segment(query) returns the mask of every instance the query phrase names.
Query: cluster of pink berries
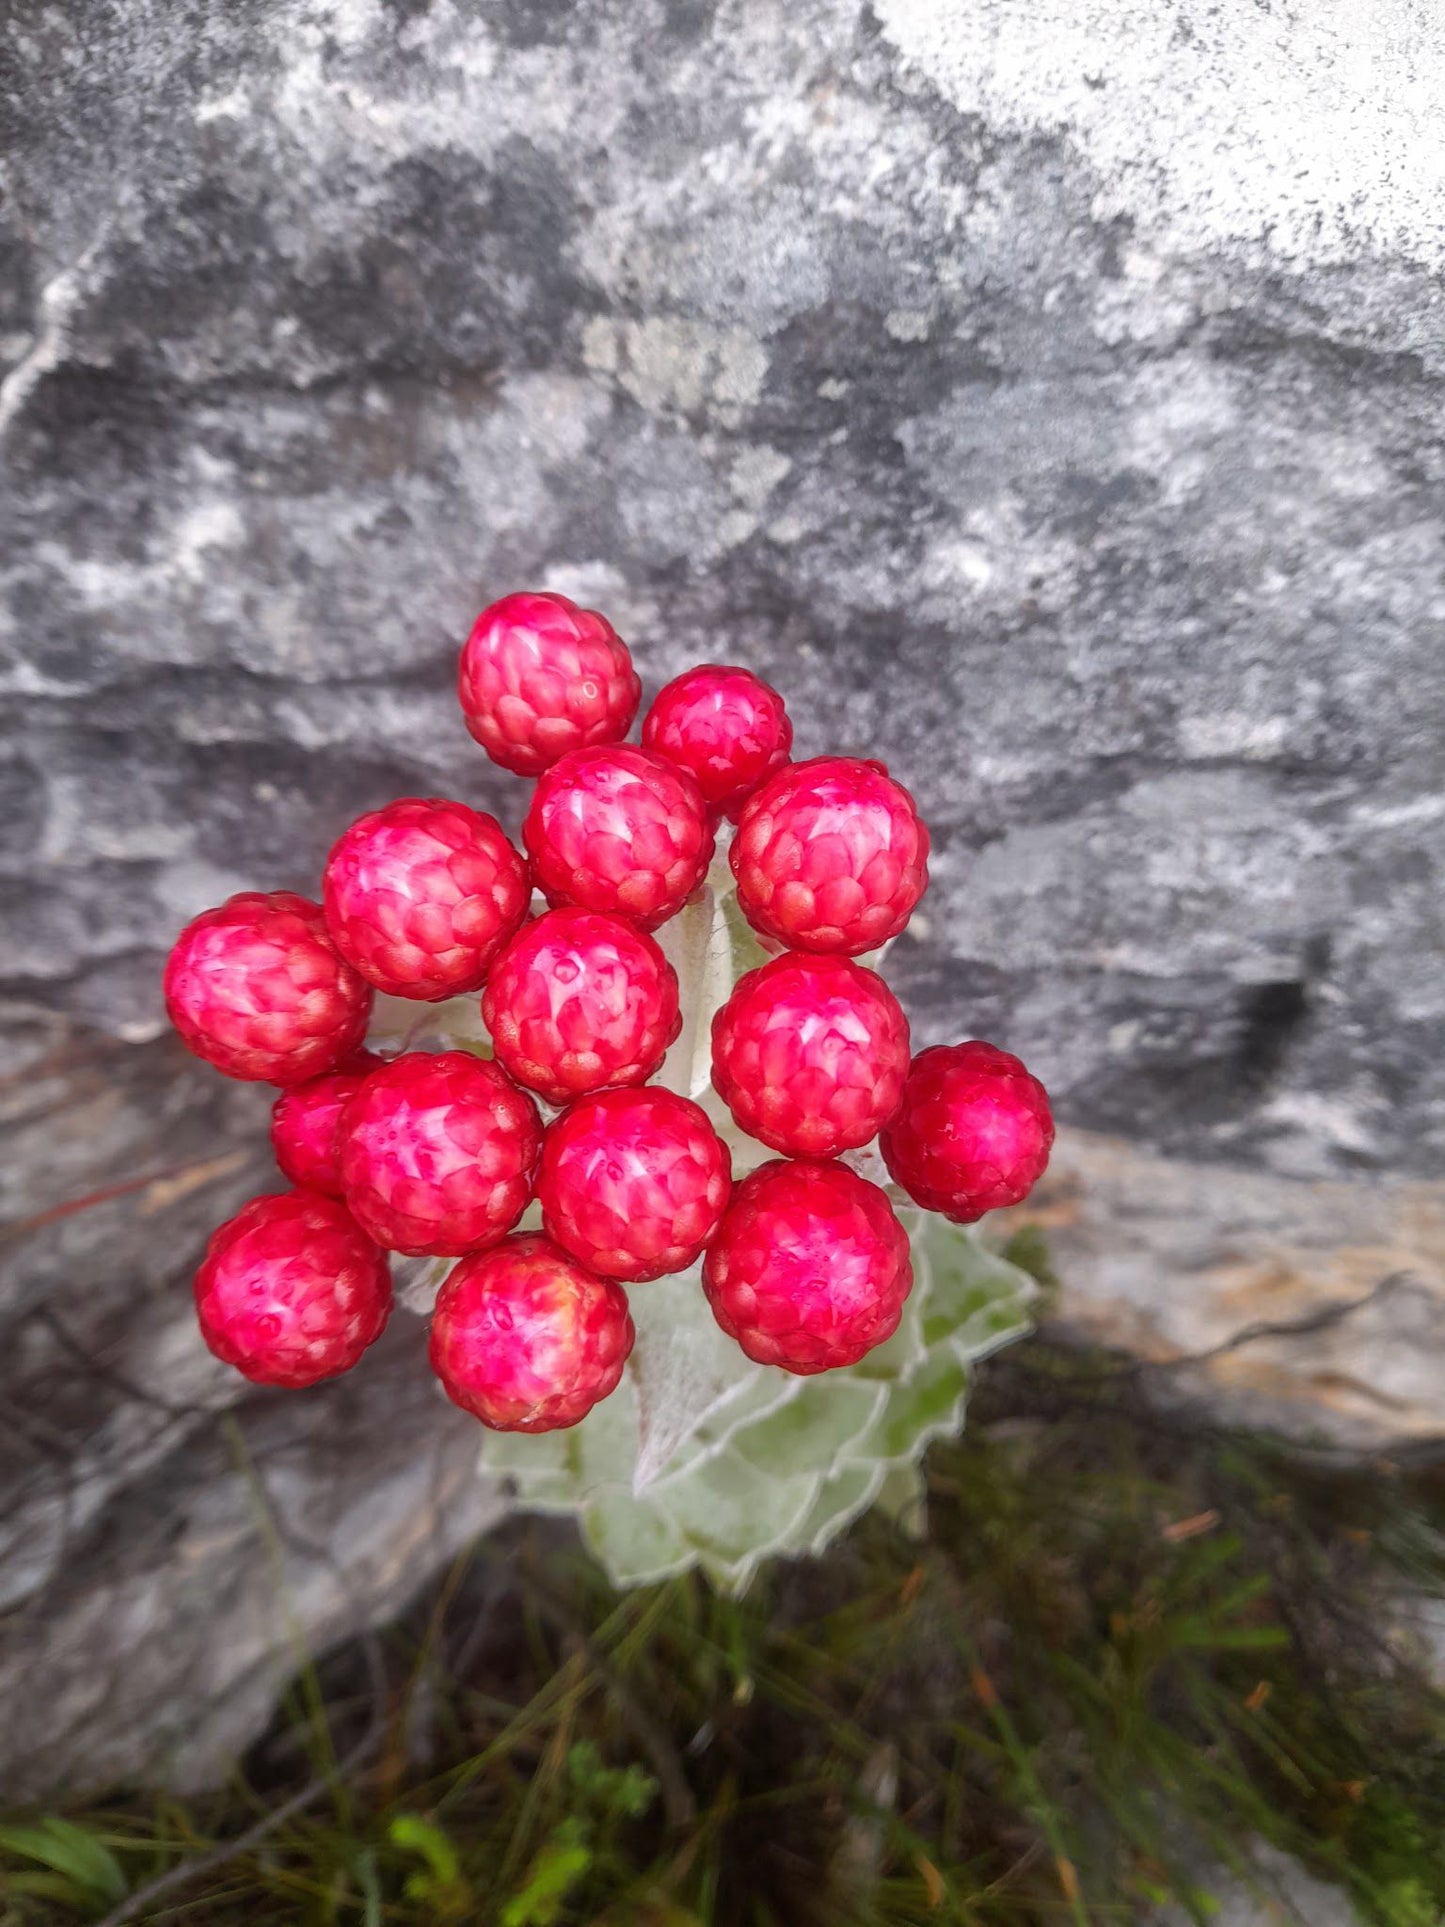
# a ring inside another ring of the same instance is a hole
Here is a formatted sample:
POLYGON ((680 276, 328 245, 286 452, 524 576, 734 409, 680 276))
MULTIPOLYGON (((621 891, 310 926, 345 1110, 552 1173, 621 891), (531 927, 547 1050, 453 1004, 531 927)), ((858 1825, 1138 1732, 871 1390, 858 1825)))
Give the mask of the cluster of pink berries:
POLYGON ((907 1018, 881 977, 854 960, 902 930, 925 887, 929 837, 908 794, 879 763, 832 756, 791 763, 792 728, 778 693, 744 669, 699 665, 664 688, 643 721, 641 748, 623 744, 641 696, 628 651, 606 620, 558 595, 519 594, 486 609, 462 650, 458 691, 469 731, 497 763, 537 780, 518 853, 494 819, 454 800, 403 798, 354 822, 329 853, 320 905, 290 893, 240 894, 198 917, 181 933, 165 969, 166 1006, 187 1046, 227 1075, 279 1085, 271 1133, 278 1165, 296 1189, 254 1199, 213 1235, 194 1284, 201 1328, 212 1351, 257 1382, 302 1387, 350 1368, 385 1327, 392 1302, 387 1252, 458 1257, 432 1315, 431 1360, 450 1397, 494 1428, 538 1431, 573 1424, 617 1384, 634 1338, 623 1288, 704 1262, 704 1289, 719 1323, 752 1358, 804 1374, 853 1363, 894 1331, 912 1281, 908 1240, 885 1192, 837 1159, 878 1137, 891 1176, 917 1202, 964 1223, 1025 1196, 1046 1164, 1054 1131, 1044 1090, 1016 1058, 978 1041, 911 1054, 907 1018), (678 980, 652 933, 702 885, 723 817, 737 824, 729 855, 742 911, 775 957, 743 977, 713 1023, 713 1082, 740 1127, 780 1156, 734 1184, 728 1150, 701 1105, 649 1082, 681 1028, 678 980), (450 1049, 380 1058, 363 1049, 374 990, 429 1003, 479 991, 495 1058, 450 1049), (535 1195, 545 1233, 513 1230, 535 1195), (551 908, 531 915, 534 888, 551 908), (545 1126, 537 1098, 559 1111, 545 1126))

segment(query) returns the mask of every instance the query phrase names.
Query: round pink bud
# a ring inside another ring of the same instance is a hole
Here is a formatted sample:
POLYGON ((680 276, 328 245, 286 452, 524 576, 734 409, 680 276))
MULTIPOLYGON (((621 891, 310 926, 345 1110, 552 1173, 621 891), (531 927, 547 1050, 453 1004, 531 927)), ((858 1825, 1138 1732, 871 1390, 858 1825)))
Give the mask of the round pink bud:
POLYGON ((496 1430, 536 1433, 572 1426, 616 1387, 635 1340, 625 1292, 614 1282, 595 1276, 545 1236, 532 1234, 514 1237, 457 1265, 443 1286, 434 1311, 430 1341, 430 1361, 450 1400, 496 1430))
POLYGON ((754 928, 795 949, 853 956, 881 945, 903 928, 926 887, 929 837, 907 790, 891 778, 881 763, 838 757, 821 757, 783 767, 744 804, 730 857, 742 910, 754 928))
POLYGON ((493 817, 445 799, 404 798, 364 816, 347 829, 331 850, 325 869, 323 899, 328 928, 337 949, 370 984, 394 996, 433 1002, 482 987, 490 963, 526 917, 531 892, 525 863, 493 817))
POLYGON ((217 1357, 257 1383, 300 1389, 349 1370, 386 1327, 393 1302, 387 1259, 339 1201, 300 1188, 283 1194, 256 1197, 212 1234, 193 1286, 203 1341, 217 1357))
POLYGON ((712 1030, 713 1083, 743 1130, 773 1149, 795 1157, 820 1158, 867 1144, 898 1109, 909 1064, 909 1026, 897 1000, 878 974, 841 957, 786 954, 746 974, 714 1018, 712 1030))
POLYGON ((1047 1165, 1055 1133, 1047 1092, 1017 1057, 979 1040, 926 1049, 914 1057, 898 1114, 882 1134, 881 1148, 890 1175, 917 1203, 961 1223, 973 1222, 989 1211, 1019 1203, 1027 1196, 1047 1165))
POLYGON ((683 1270, 696 1260, 716 1229, 729 1196, 732 1171, 728 1152, 699 1105, 664 1088, 607 1091, 581 1100, 547 1129, 537 1187, 546 1233, 591 1270, 614 1279, 639 1282, 683 1270))
POLYGON ((627 918, 650 930, 677 912, 706 875, 715 842, 700 791, 689 774, 645 750, 621 745, 581 750, 567 756, 539 779, 523 828, 523 840, 532 859, 535 879, 549 901, 627 918))
POLYGON ((405 1053, 367 1077, 343 1113, 341 1166, 345 1200, 364 1229, 384 1247, 411 1255, 461 1255, 497 1242, 513 1227, 530 1201, 542 1137, 536 1106, 497 1065, 460 1051, 405 1053))
POLYGON ((735 1186, 731 1203, 703 1262, 704 1288, 718 1323, 753 1360, 804 1375, 853 1364, 895 1332, 913 1280, 908 1240, 883 1191, 841 1164, 777 1160, 763 1165, 735 1186))
POLYGON ((780 694, 745 668, 704 663, 685 672, 662 688, 643 721, 642 745, 692 774, 710 808, 732 815, 754 789, 789 758, 793 730, 780 694))
POLYGON ((654 939, 619 919, 570 908, 546 913, 525 926, 494 964, 481 1003, 497 1059, 517 1081, 557 1105, 602 1089, 641 1084, 655 1072, 682 1025, 676 975, 654 939))
POLYGON ((385 1060, 365 1050, 357 1052, 336 1070, 283 1091, 273 1105, 270 1138, 278 1166, 291 1183, 340 1198, 343 1191, 340 1167, 340 1128, 342 1112, 365 1078, 385 1060))
POLYGON ((290 892, 240 893, 195 918, 180 934, 165 964, 164 991, 167 1013, 188 1048, 224 1073, 238 1079, 293 1086, 335 1067, 364 1041, 373 991, 333 947, 320 906, 290 892))
POLYGON ((631 725, 640 700, 640 685, 626 647, 603 616, 554 593, 517 593, 493 603, 479 615, 459 658, 458 694, 468 730, 494 761, 517 773, 534 777, 568 752, 585 746, 622 741, 631 725))

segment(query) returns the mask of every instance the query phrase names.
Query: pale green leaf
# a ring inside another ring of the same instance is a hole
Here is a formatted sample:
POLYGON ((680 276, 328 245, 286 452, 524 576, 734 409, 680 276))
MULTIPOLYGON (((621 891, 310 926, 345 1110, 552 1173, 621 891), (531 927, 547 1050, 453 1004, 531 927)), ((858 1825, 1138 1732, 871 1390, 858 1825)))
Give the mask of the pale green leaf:
POLYGON ((739 1429, 731 1441, 731 1450, 747 1463, 765 1472, 783 1466, 792 1471, 831 1474, 838 1466, 849 1444, 868 1430, 889 1397, 888 1388, 842 1375, 824 1375, 804 1381, 793 1397, 750 1425, 739 1429))
POLYGON ((688 1569, 696 1560, 696 1551, 673 1521, 664 1514, 655 1502, 620 1493, 599 1495, 586 1506, 581 1515, 582 1535, 596 1557, 611 1572, 626 1572, 632 1584, 652 1583, 688 1569))
POLYGON ((957 1428, 968 1386, 968 1369, 951 1350, 943 1349, 929 1355, 909 1378, 893 1387, 880 1417, 853 1441, 847 1456, 851 1462, 888 1461, 912 1457, 925 1437, 941 1436, 957 1428))
POLYGON ((811 1506, 820 1482, 816 1474, 791 1472, 780 1467, 764 1470, 751 1466, 729 1451, 702 1462, 688 1478, 669 1482, 656 1490, 656 1503, 696 1552, 723 1562, 739 1562, 754 1558, 762 1551, 783 1548, 790 1530, 799 1524, 811 1506))
POLYGON ((0 1826, 0 1848, 48 1867, 84 1892, 112 1902, 123 1898, 129 1887, 121 1867, 108 1847, 87 1830, 59 1816, 50 1816, 33 1825, 0 1826))

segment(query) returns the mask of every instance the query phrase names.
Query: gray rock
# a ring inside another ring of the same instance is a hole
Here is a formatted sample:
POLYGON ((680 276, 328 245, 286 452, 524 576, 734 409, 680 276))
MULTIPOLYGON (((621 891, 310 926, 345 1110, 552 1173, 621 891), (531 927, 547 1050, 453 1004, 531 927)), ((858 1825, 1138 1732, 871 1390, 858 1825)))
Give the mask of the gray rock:
POLYGON ((34 1797, 144 1774, 184 1784, 215 1780, 264 1719, 298 1657, 403 1606, 432 1570, 502 1512, 503 1494, 480 1473, 476 1423, 446 1404, 426 1365, 420 1324, 404 1310, 358 1373, 305 1394, 259 1393, 208 1355, 195 1325, 188 1278, 209 1229, 255 1191, 278 1187, 263 1135, 267 1093, 212 1077, 167 1038, 146 1046, 117 1044, 56 1019, 30 1027, 0 1086, 0 1130, 8 1223, 0 1380, 0 1696, 11 1713, 0 1733, 0 1785, 6 1797, 34 1797))
MULTIPOLYGON (((539 580, 588 593, 616 616, 654 684, 699 654, 744 656, 788 690, 804 748, 879 752, 914 785, 939 838, 934 898, 901 966, 929 1036, 985 1026, 1029 1053, 1074 1118, 1192 1155, 1250 1157, 1292 1173, 1437 1167, 1445 1135, 1440 920, 1442 349, 1438 225, 1421 217, 1419 144, 1398 183, 1344 121, 1280 131, 1286 57, 1247 23, 1199 37, 1179 0, 1176 38, 1121 40, 1100 9, 1096 90, 989 3, 972 37, 941 0, 852 5, 382 5, 379 0, 293 0, 183 27, 98 1, 30 12, 22 39, 9 213, 17 278, 5 416, 10 476, 4 857, 15 913, 3 971, 13 987, 122 1029, 158 1020, 154 961, 182 917, 241 881, 307 884, 346 816, 396 789, 458 788, 515 816, 521 799, 471 748, 449 696, 453 653, 481 601, 539 580), (1295 152, 1318 167, 1314 191, 1280 177, 1295 152), (1149 88, 1165 73, 1184 82, 1163 114, 1149 88)), ((1309 72, 1327 50, 1299 25, 1289 55, 1309 72)), ((1353 106, 1367 128, 1382 116, 1374 76, 1353 106)), ((1049 33, 1071 45, 1075 7, 1049 33)))
MULTIPOLYGON (((1197 1888, 1214 1903, 1209 1918, 1219 1927, 1362 1927, 1363 1918, 1344 1889, 1315 1877, 1304 1866, 1260 1839, 1242 1843, 1241 1865, 1234 1868, 1202 1862, 1191 1873, 1197 1888)), ((1147 1913, 1144 1927, 1188 1927, 1198 1916, 1176 1902, 1169 1902, 1147 1913)))
MULTIPOLYGON (((1298 1185, 1435 1174, 1445 1140, 1442 550, 1441 29, 1405 0, 1330 25, 1268 9, 838 0, 277 0, 196 11, 36 0, 15 12, 0 230, 0 425, 8 495, 0 560, 0 986, 12 1000, 13 1217, 0 1304, 7 1552, 0 1590, 22 1616, 15 1667, 38 1666, 37 1602, 61 1596, 51 1689, 94 1692, 85 1770, 148 1770, 163 1752, 159 1703, 106 1686, 140 1626, 176 1645, 179 1717, 206 1651, 197 1600, 237 1589, 235 1683, 265 1669, 260 1582, 210 1414, 235 1398, 187 1332, 183 1281, 207 1227, 261 1181, 263 1101, 193 1070, 160 1037, 158 961, 182 919, 240 885, 313 887, 328 843, 351 814, 399 792, 454 791, 517 821, 523 794, 469 743, 450 695, 455 650, 480 604, 510 587, 550 584, 607 609, 654 686, 698 656, 745 659, 786 689, 802 750, 881 754, 914 788, 937 836, 934 892, 894 964, 925 1041, 980 1032, 1019 1049, 1053 1086, 1064 1118, 1186 1167, 1250 1168, 1298 1185), (124 1548, 135 1518, 176 1521, 176 1560, 124 1548), (96 1605, 137 1585, 123 1639, 96 1605)), ((301 1509, 340 1522, 352 1502, 318 1436, 348 1399, 378 1497, 354 1619, 384 1608, 485 1502, 474 1493, 414 1537, 414 1454, 460 1436, 440 1407, 393 1437, 364 1421, 398 1399, 393 1365, 255 1423, 289 1432, 301 1509)), ((26 1786, 77 1767, 74 1725, 2 1757, 26 1786)), ((331 1599, 310 1624, 329 1636, 346 1618, 331 1599)))
POLYGON ((1048 1171, 1025 1205, 988 1221, 995 1234, 1024 1223, 1044 1229, 1062 1284, 1056 1315, 1071 1334, 1134 1354, 1148 1392, 1158 1401, 1202 1408, 1213 1421, 1266 1429, 1344 1451, 1436 1456, 1445 1428, 1445 1204, 1439 1184, 1413 1180, 1312 1182, 1161 1156, 1126 1140, 1064 1130, 1057 1141, 1048 1171))

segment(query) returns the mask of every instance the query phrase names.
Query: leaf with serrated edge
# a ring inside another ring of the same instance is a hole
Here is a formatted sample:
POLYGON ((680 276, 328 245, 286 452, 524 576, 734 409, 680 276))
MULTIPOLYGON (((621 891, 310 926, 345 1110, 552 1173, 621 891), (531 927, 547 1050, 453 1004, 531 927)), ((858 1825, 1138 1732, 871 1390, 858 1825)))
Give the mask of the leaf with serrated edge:
POLYGON ((729 1448, 738 1431, 787 1404, 796 1394, 801 1381, 777 1369, 753 1365, 751 1372, 682 1445, 659 1478, 658 1483, 690 1475, 696 1467, 729 1448))
POLYGON ((915 1211, 905 1219, 915 1254, 915 1268, 926 1265, 930 1281, 922 1330, 929 1346, 947 1334, 963 1339, 970 1345, 974 1358, 982 1357, 1029 1328, 1028 1306, 1038 1295, 1037 1283, 1025 1272, 983 1246, 974 1233, 931 1214, 915 1211))
POLYGON ((625 1573, 629 1584, 652 1584, 688 1569, 696 1560, 695 1550, 656 1504, 640 1503, 629 1495, 609 1494, 597 1496, 582 1513, 582 1534, 590 1549, 610 1573, 625 1573))
POLYGON ((914 1461, 891 1464, 870 1503, 888 1517, 911 1539, 922 1539, 926 1525, 927 1487, 922 1466, 914 1461))
POLYGON ((862 1379, 891 1381, 905 1376, 923 1359, 925 1348, 922 1332, 923 1304, 927 1295, 928 1281, 924 1278, 921 1289, 917 1281, 904 1306, 899 1325, 891 1337, 850 1368, 852 1374, 862 1379))
POLYGON ((730 1448, 741 1458, 762 1470, 783 1466, 793 1470, 833 1474, 844 1448, 878 1418, 889 1396, 887 1387, 841 1376, 834 1382, 824 1375, 804 1381, 794 1397, 765 1417, 736 1430, 730 1448))
POLYGON ((873 1502, 889 1471, 885 1464, 872 1466, 845 1466, 823 1483, 808 1515, 798 1526, 796 1550, 816 1556, 873 1502))
POLYGON ((808 1513, 822 1481, 816 1475, 783 1473, 755 1468, 730 1453, 707 1461, 692 1477, 656 1491, 656 1503, 687 1543, 699 1553, 730 1564, 784 1549, 790 1533, 808 1513))
POLYGON ((941 1349, 931 1355, 908 1380, 895 1388, 879 1418, 855 1439, 843 1456, 850 1463, 890 1460, 911 1454, 921 1435, 939 1436, 952 1425, 955 1407, 960 1410, 968 1388, 968 1366, 948 1349, 941 1349))

